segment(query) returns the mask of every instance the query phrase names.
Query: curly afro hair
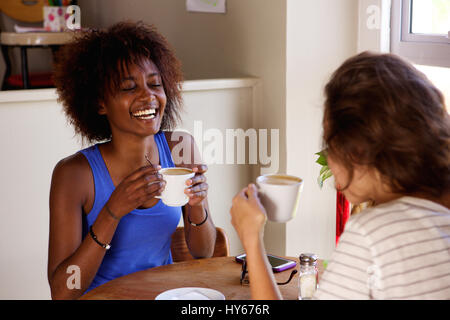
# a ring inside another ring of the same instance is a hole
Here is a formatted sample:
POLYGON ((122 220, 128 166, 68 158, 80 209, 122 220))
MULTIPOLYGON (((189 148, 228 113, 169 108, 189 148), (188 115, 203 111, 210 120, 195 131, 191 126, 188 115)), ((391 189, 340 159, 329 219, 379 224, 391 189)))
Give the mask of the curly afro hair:
POLYGON ((175 127, 179 119, 182 105, 181 86, 183 79, 180 62, 176 57, 166 39, 158 33, 155 27, 141 22, 120 22, 105 30, 90 29, 78 33, 72 41, 61 48, 54 64, 54 80, 58 96, 58 101, 62 103, 69 121, 75 128, 76 133, 80 134, 90 142, 107 140, 111 139, 111 130, 106 116, 98 114, 100 102, 112 95, 119 89, 120 80, 125 73, 125 69, 132 64, 142 66, 145 60, 150 59, 159 69, 167 99, 165 111, 161 126, 161 130, 169 130, 175 127))

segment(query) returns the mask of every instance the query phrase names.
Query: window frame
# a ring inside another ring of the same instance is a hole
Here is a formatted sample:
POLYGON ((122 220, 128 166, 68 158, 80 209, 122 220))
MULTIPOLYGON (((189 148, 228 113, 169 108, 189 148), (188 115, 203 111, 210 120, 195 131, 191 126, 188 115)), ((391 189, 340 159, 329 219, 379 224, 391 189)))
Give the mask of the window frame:
POLYGON ((398 1, 392 1, 391 14, 391 52, 407 58, 416 64, 437 66, 450 68, 450 30, 448 36, 427 34, 415 34, 411 32, 412 0, 402 0, 398 1))

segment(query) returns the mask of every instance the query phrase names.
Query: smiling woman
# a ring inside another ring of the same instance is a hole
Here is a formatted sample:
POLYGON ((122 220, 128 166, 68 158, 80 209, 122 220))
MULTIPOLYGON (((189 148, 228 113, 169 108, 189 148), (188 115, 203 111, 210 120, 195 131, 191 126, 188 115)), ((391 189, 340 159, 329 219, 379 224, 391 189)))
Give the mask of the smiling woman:
POLYGON ((64 46, 56 60, 54 79, 60 99, 63 103, 66 113, 77 132, 90 141, 99 141, 111 138, 111 131, 106 117, 97 112, 101 105, 108 97, 112 98, 121 91, 136 91, 133 75, 130 75, 130 67, 134 64, 136 71, 146 67, 148 61, 154 71, 150 80, 159 85, 163 84, 167 102, 164 118, 161 124, 161 129, 168 130, 174 127, 179 117, 182 100, 179 86, 183 79, 181 71, 181 64, 174 54, 164 37, 159 34, 154 27, 139 23, 119 23, 106 30, 91 30, 81 33, 76 40, 64 46))
MULTIPOLYGON (((50 194, 50 225, 48 267, 48 276, 52 297, 58 299, 73 299, 112 279, 141 270, 172 263, 171 238, 183 213, 187 246, 194 257, 209 257, 213 254, 216 231, 209 212, 207 199, 206 166, 194 161, 194 151, 191 158, 176 166, 191 167, 196 175, 185 183, 189 202, 182 207, 167 206, 157 198, 165 188, 165 182, 158 169, 175 166, 171 153, 174 144, 169 130, 176 125, 182 100, 180 90, 182 78, 180 64, 167 42, 153 27, 142 23, 123 22, 115 25, 106 30, 90 30, 82 33, 62 49, 55 64, 55 81, 58 95, 67 116, 77 133, 92 143, 97 143, 60 161, 53 172, 50 194), (71 274, 70 270, 77 270, 77 274, 71 274)), ((195 143, 191 135, 183 134, 182 138, 187 140, 195 151, 195 143)))
POLYGON ((152 61, 148 60, 140 63, 140 65, 132 64, 126 68, 117 89, 113 89, 111 93, 100 102, 98 113, 100 115, 105 115, 108 119, 112 133, 119 128, 132 134, 137 134, 144 137, 148 135, 155 134, 159 131, 167 103, 167 98, 162 83, 158 67, 152 61))

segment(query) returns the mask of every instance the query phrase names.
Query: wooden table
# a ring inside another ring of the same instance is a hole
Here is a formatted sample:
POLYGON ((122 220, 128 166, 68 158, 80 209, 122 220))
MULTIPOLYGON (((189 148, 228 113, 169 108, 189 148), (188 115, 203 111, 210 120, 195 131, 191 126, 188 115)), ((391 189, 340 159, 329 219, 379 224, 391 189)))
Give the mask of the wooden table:
MULTIPOLYGON (((237 263, 234 257, 219 257, 181 262, 145 270, 117 278, 98 287, 92 290, 79 299, 90 300, 124 299, 128 300, 137 299, 155 299, 156 296, 167 290, 183 287, 201 287, 214 289, 222 292, 227 300, 250 300, 251 298, 249 285, 240 285, 241 264, 237 263)), ((296 300, 298 295, 298 272, 289 284, 279 286, 281 292, 284 298, 290 300, 296 300)), ((275 277, 278 282, 285 282, 291 274, 292 268, 279 273, 275 273, 275 277)), ((322 261, 318 261, 319 278, 323 271, 322 261)), ((298 267, 298 260, 294 258, 289 258, 297 261, 297 269, 298 267)))
POLYGON ((1 32, 0 36, 0 40, 3 45, 16 46, 40 46, 61 45, 71 40, 75 33, 73 32, 28 32, 24 33, 8 32, 1 32))
POLYGON ((5 79, 11 74, 11 63, 8 51, 8 47, 19 47, 21 51, 21 67, 24 90, 30 88, 28 69, 28 64, 27 49, 31 48, 50 47, 53 53, 56 52, 57 48, 62 45, 71 40, 75 34, 74 32, 29 32, 25 33, 7 32, 0 32, 0 43, 6 66, 5 79))

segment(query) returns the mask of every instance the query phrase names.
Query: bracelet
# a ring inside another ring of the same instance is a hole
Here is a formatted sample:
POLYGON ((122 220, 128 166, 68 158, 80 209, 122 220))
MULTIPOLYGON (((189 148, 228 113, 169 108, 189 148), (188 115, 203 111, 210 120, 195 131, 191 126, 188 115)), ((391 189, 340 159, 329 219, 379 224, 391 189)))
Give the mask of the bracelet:
POLYGON ((120 218, 118 217, 110 210, 108 205, 106 203, 105 206, 107 212, 110 216, 116 220, 120 221, 120 218))
POLYGON ((208 218, 208 212, 206 208, 205 209, 206 216, 205 218, 201 223, 197 224, 193 223, 190 219, 189 213, 188 216, 187 218, 189 223, 193 226, 200 226, 205 223, 208 218))
POLYGON ((100 242, 97 238, 97 237, 94 233, 92 229, 92 224, 89 230, 89 232, 94 241, 98 244, 103 248, 106 250, 109 250, 111 248, 110 244, 104 244, 100 242))

